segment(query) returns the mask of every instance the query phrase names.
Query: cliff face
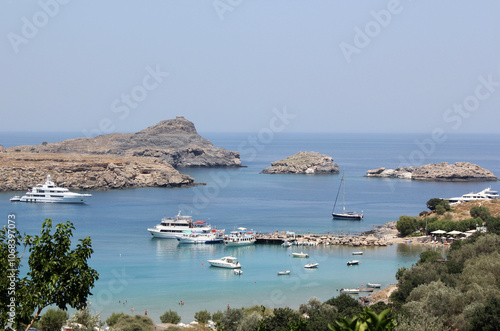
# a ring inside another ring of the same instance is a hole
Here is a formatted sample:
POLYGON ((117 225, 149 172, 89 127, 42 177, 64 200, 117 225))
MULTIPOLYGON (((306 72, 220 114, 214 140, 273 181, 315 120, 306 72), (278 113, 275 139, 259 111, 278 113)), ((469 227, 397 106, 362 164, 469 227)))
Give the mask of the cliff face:
POLYGON ((326 155, 323 155, 316 152, 300 152, 285 159, 277 161, 271 163, 271 167, 265 169, 260 173, 269 174, 326 174, 339 173, 339 168, 337 164, 333 162, 333 158, 326 155))
POLYGON ((56 185, 76 190, 94 190, 149 187, 180 187, 193 185, 193 178, 187 175, 182 174, 166 162, 153 158, 141 158, 124 156, 84 155, 86 154, 31 153, 13 152, 13 153, 0 153, 0 191, 24 191, 38 184, 44 183, 49 173, 56 185))
POLYGON ((455 164, 451 165, 446 162, 442 162, 438 164, 429 164, 418 167, 399 167, 395 169, 389 169, 381 168, 367 171, 366 177, 401 178, 422 181, 497 181, 498 179, 495 175, 488 170, 477 165, 466 162, 456 162, 455 164))
POLYGON ((94 138, 80 138, 42 145, 18 146, 7 149, 9 153, 16 151, 42 153, 71 153, 94 154, 113 154, 125 156, 148 157, 154 157, 165 161, 174 167, 241 167, 241 160, 238 152, 229 151, 215 146, 209 141, 198 134, 193 123, 179 115, 176 119, 166 120, 136 133, 126 134, 117 133, 98 136, 94 138))

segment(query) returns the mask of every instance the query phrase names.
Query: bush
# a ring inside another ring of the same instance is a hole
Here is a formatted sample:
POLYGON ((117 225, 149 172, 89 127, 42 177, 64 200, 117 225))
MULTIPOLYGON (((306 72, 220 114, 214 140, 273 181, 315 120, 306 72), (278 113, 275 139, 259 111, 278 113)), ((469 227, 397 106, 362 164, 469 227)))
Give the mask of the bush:
POLYGON ((54 309, 52 308, 47 310, 48 311, 41 316, 40 327, 45 331, 57 331, 61 330, 62 326, 65 324, 69 317, 66 311, 59 309, 54 309))
POLYGON ((222 311, 220 311, 220 310, 212 314, 212 321, 218 325, 222 320, 223 319, 223 315, 224 315, 222 311))
POLYGON ((491 215, 489 208, 481 206, 475 206, 470 209, 470 215, 474 218, 480 218, 483 220, 481 221, 486 221, 491 215))
POLYGON ((396 228, 400 233, 403 236, 407 236, 412 233, 416 230, 416 223, 417 223, 415 218, 404 215, 399 217, 401 218, 397 221, 396 228))
POLYGON ((210 319, 211 315, 210 314, 207 310, 202 310, 204 311, 199 311, 195 313, 194 317, 197 322, 202 324, 206 324, 210 319))
POLYGON ((487 231, 490 233, 493 233, 499 235, 500 233, 500 217, 490 217, 486 222, 487 231))
POLYGON ((219 325, 221 329, 226 330, 237 330, 238 326, 241 324, 241 320, 242 320, 244 316, 243 311, 242 309, 229 309, 224 312, 221 320, 219 325))
POLYGON ((443 215, 446 211, 445 207, 442 205, 440 204, 436 206, 435 210, 438 215, 443 215))
POLYGON ((154 324, 151 318, 141 315, 136 315, 132 316, 125 314, 119 317, 113 328, 114 330, 127 331, 139 331, 137 330, 145 331, 149 331, 154 329, 154 324))
POLYGON ((436 262, 437 259, 441 259, 442 257, 438 252, 434 251, 425 251, 420 254, 420 260, 416 263, 419 264, 436 262))
POLYGON ((431 211, 436 210, 437 206, 441 206, 446 210, 444 211, 449 211, 451 208, 448 200, 444 200, 439 198, 431 198, 427 203, 427 208, 431 210, 431 211))
POLYGON ((162 323, 169 323, 176 324, 180 322, 181 321, 181 317, 178 315, 176 311, 169 310, 164 313, 164 314, 160 316, 160 319, 162 323))
POLYGON ((106 320, 106 324, 110 327, 111 327, 116 324, 119 318, 125 314, 123 313, 112 313, 110 317, 107 319, 106 320))

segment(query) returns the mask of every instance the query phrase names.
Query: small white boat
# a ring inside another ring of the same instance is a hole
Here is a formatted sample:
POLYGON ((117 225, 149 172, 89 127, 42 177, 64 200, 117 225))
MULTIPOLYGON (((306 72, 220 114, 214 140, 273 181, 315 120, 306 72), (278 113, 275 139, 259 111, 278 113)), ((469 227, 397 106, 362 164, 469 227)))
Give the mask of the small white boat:
POLYGON ((243 273, 244 272, 240 269, 235 269, 234 272, 235 275, 242 275, 243 273))
POLYGON ((316 268, 319 266, 319 263, 309 263, 311 264, 306 264, 304 267, 309 269, 316 268))
POLYGON ((362 287, 358 288, 358 291, 361 292, 372 292, 376 289, 374 288, 367 288, 362 287))
POLYGON ((358 251, 356 252, 352 252, 352 255, 363 255, 363 252, 362 251, 358 251))
POLYGON ((353 289, 343 288, 339 291, 342 293, 353 294, 357 294, 359 293, 359 289, 353 289))
POLYGON ((231 269, 236 269, 241 268, 241 264, 238 261, 236 257, 226 256, 228 257, 223 257, 219 259, 212 260, 208 260, 209 263, 214 267, 224 268, 231 269))
POLYGON ((21 200, 21 197, 19 196, 15 196, 9 199, 11 200, 9 201, 13 202, 17 202, 21 200))
POLYGON ((285 270, 287 271, 280 271, 279 270, 278 275, 290 275, 291 273, 291 271, 289 270, 285 270))
POLYGON ((291 247, 292 244, 288 241, 284 241, 281 245, 283 247, 291 247))
POLYGON ((357 260, 351 260, 347 262, 347 264, 348 266, 353 265, 358 265, 360 262, 357 260))
POLYGON ((307 253, 299 252, 301 253, 295 252, 292 253, 293 257, 306 258, 310 257, 309 256, 307 253))
POLYGON ((373 283, 367 283, 367 286, 371 288, 381 288, 381 284, 373 283))

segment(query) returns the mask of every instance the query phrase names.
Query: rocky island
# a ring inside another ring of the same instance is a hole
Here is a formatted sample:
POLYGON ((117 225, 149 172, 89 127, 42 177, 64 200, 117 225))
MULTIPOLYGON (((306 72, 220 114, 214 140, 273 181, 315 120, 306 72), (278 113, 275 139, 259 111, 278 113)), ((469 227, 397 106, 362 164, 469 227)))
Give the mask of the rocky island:
POLYGON ((290 156, 285 159, 277 161, 271 163, 271 167, 265 169, 260 173, 267 174, 339 174, 339 168, 338 164, 333 162, 333 158, 316 152, 300 152, 291 156, 290 156))
POLYGON ((174 119, 165 120, 136 133, 117 133, 102 135, 92 138, 83 138, 71 139, 55 143, 45 143, 41 145, 32 145, 18 146, 4 149, 8 152, 55 153, 67 153, 107 155, 112 154, 124 156, 147 157, 154 157, 162 160, 177 168, 190 167, 241 167, 241 162, 239 152, 230 151, 219 147, 215 147, 212 143, 198 134, 193 123, 182 116, 178 116, 174 119))
POLYGON ((60 186, 76 190, 91 190, 114 189, 145 187, 182 187, 194 185, 194 179, 188 175, 182 174, 165 161, 149 157, 134 157, 111 155, 98 155, 59 153, 0 153, 0 191, 24 191, 38 184, 44 183, 47 175, 51 175, 53 181, 60 186))
POLYGON ((446 162, 442 162, 438 164, 429 164, 418 167, 399 167, 395 169, 391 169, 381 168, 367 171, 366 177, 399 178, 423 181, 497 181, 498 179, 495 175, 488 170, 477 165, 466 162, 457 162, 453 164, 449 164, 446 162))

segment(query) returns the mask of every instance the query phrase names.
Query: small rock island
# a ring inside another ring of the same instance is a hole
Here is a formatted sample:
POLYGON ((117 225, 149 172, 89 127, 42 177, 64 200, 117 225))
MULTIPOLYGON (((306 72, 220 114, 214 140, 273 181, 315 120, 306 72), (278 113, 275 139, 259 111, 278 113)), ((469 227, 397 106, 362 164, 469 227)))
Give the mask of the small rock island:
POLYGON ((298 152, 297 154, 290 156, 285 159, 277 161, 271 163, 271 167, 265 169, 260 173, 267 174, 339 174, 339 168, 338 164, 333 162, 333 158, 316 152, 298 152))
POLYGON ((368 170, 365 176, 367 177, 396 178, 408 179, 420 181, 459 181, 463 182, 468 181, 498 181, 498 178, 490 171, 479 166, 478 165, 466 162, 457 162, 454 164, 450 164, 446 162, 442 162, 437 164, 429 164, 418 167, 400 167, 393 169, 380 168, 372 170, 368 170))

